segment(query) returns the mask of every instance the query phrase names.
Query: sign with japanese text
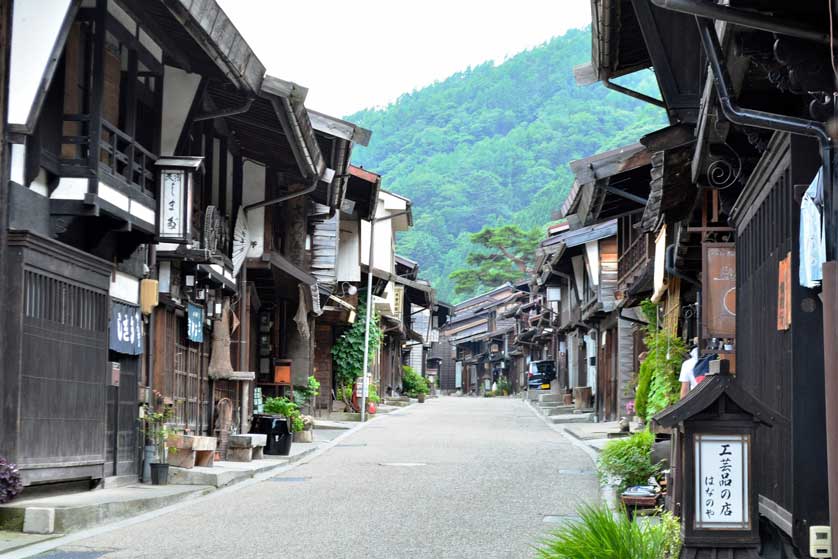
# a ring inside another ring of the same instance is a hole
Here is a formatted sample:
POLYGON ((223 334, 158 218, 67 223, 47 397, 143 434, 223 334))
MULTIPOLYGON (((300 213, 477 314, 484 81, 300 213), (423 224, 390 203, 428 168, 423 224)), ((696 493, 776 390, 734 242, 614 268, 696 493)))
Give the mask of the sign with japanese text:
POLYGON ((165 170, 161 175, 161 211, 159 232, 161 239, 169 238, 180 239, 186 236, 184 217, 184 211, 186 180, 186 174, 184 170, 165 170))
POLYGON ((695 434, 695 482, 696 486, 695 513, 695 529, 749 530, 751 526, 749 495, 749 487, 750 435, 715 435, 714 434, 695 434))
POLYGON ((203 307, 189 303, 187 310, 188 317, 187 324, 187 336, 190 341, 201 343, 203 342, 203 333, 204 311, 203 307))
POLYGON ((780 261, 778 267, 777 317, 777 330, 788 330, 791 325, 791 252, 788 252, 785 258, 780 261))
POLYGON ((736 321, 736 251, 734 243, 705 243, 703 247, 704 253, 704 274, 702 299, 703 303, 704 334, 705 338, 734 338, 736 321))
POLYGON ((142 320, 139 306, 124 303, 111 300, 111 317, 109 327, 109 348, 113 351, 130 355, 139 355, 143 352, 142 335, 142 320))

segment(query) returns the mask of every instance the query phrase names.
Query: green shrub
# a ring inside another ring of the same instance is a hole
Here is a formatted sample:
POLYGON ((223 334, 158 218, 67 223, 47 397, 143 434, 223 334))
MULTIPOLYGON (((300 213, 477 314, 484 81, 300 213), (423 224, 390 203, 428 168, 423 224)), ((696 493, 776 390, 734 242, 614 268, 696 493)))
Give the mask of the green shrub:
MULTIPOLYGON (((344 332, 332 347, 332 353, 335 369, 338 396, 347 394, 340 389, 350 387, 349 398, 343 398, 344 402, 349 406, 351 398, 351 391, 356 379, 362 375, 363 371, 365 328, 366 305, 364 296, 362 295, 358 304, 357 313, 358 318, 351 327, 344 332)), ((373 310, 371 317, 367 349, 370 360, 374 358, 383 338, 379 314, 373 310)), ((368 367, 372 365, 371 360, 368 367)))
POLYGON ((412 367, 405 365, 403 368, 403 375, 402 384, 404 392, 409 397, 414 398, 421 394, 428 394, 429 390, 427 380, 414 370, 412 367))
POLYGON ((284 397, 270 397, 265 400, 263 408, 265 413, 279 415, 288 418, 291 423, 291 428, 292 432, 298 432, 304 430, 304 424, 300 410, 297 404, 284 397))
POLYGON ((636 394, 635 399, 635 408, 637 416, 644 419, 647 417, 647 407, 649 391, 653 372, 652 362, 647 359, 642 362, 638 373, 636 394))
POLYGON ((496 392, 500 395, 507 395, 511 393, 511 388, 510 384, 508 380, 504 375, 500 375, 497 381, 497 387, 496 392))
POLYGON ((320 382, 313 376, 309 376, 307 382, 306 386, 295 386, 294 391, 294 400, 296 404, 301 405, 306 404, 313 398, 319 396, 320 392, 320 382))
POLYGON ((651 460, 651 454, 655 436, 649 431, 641 431, 629 437, 611 440, 604 446, 598 461, 598 472, 601 480, 605 482, 616 482, 620 493, 630 486, 637 485, 646 485, 649 478, 657 474, 660 470, 660 464, 653 464, 651 460))
POLYGON ((374 383, 370 383, 368 387, 368 394, 367 401, 377 404, 380 403, 381 399, 378 393, 376 385, 374 383))
POLYGON ((672 525, 678 526, 678 520, 665 512, 660 523, 656 523, 644 520, 634 522, 629 520, 626 514, 614 514, 605 506, 592 507, 587 505, 578 511, 581 520, 566 524, 554 531, 537 549, 538 557, 542 559, 663 559, 678 556, 671 553, 680 549, 680 539, 674 545, 672 537, 672 525))
POLYGON ((680 384, 679 379, 680 367, 686 355, 686 348, 683 340, 658 329, 657 314, 657 305, 646 299, 640 305, 648 321, 647 334, 643 340, 647 348, 647 356, 641 364, 635 401, 636 413, 648 422, 658 412, 677 402, 680 395, 680 384))

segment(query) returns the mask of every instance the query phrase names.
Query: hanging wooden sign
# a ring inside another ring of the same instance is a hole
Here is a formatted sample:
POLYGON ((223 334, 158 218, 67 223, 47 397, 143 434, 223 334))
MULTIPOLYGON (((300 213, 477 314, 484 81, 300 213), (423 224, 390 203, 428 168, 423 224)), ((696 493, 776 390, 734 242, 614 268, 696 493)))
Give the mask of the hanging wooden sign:
POLYGON ((734 243, 704 243, 703 248, 704 256, 703 260, 704 266, 702 287, 704 338, 734 338, 736 322, 736 251, 734 243))
POLYGON ((778 269, 777 311, 777 330, 789 330, 791 323, 791 254, 790 252, 779 262, 778 269))

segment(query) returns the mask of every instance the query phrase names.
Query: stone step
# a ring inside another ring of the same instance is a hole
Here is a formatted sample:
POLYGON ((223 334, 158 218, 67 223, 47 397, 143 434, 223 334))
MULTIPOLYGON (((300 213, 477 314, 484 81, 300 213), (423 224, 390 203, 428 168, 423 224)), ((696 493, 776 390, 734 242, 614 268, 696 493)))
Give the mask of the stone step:
POLYGON ((595 416, 591 413, 585 413, 581 414, 576 413, 562 414, 548 417, 550 421, 555 424, 566 423, 581 423, 592 422, 595 416))
POLYGON ((560 415, 570 414, 574 413, 574 407, 571 405, 562 405, 564 406, 550 408, 542 410, 543 415, 550 417, 560 415))
POLYGON ((6 530, 16 530, 28 533, 44 534, 65 533, 85 529, 105 523, 132 517, 140 513, 165 507, 210 492, 213 488, 205 486, 184 486, 180 485, 154 486, 137 484, 119 488, 75 493, 39 498, 17 500, 0 507, 0 522, 6 530))
POLYGON ((557 403, 561 404, 563 401, 563 394, 547 393, 539 395, 538 400, 540 404, 553 403, 557 403))

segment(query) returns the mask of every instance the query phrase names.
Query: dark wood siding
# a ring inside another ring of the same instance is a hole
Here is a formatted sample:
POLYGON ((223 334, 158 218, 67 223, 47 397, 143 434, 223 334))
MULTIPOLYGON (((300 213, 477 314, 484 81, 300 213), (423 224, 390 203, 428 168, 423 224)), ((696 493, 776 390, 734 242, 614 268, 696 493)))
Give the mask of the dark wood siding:
POLYGON ((811 481, 826 479, 826 464, 824 430, 822 307, 815 292, 799 286, 799 207, 794 194, 795 186, 811 182, 819 164, 817 145, 804 139, 777 134, 772 141, 737 203, 737 380, 753 395, 791 420, 790 425, 776 425, 771 429, 762 429, 757 433, 754 461, 760 468, 755 480, 759 493, 792 514, 794 538, 797 545, 805 544, 807 526, 828 521, 825 492, 821 484, 811 481), (778 264, 790 252, 792 263, 792 323, 788 330, 777 330, 778 264))
POLYGON ((9 237, 12 251, 9 263, 9 279, 10 315, 3 318, 16 325, 9 338, 4 369, 2 435, 0 452, 19 465, 26 483, 42 482, 76 478, 100 478, 104 473, 106 430, 106 385, 108 357, 108 263, 50 239, 27 233, 14 233, 9 237))

